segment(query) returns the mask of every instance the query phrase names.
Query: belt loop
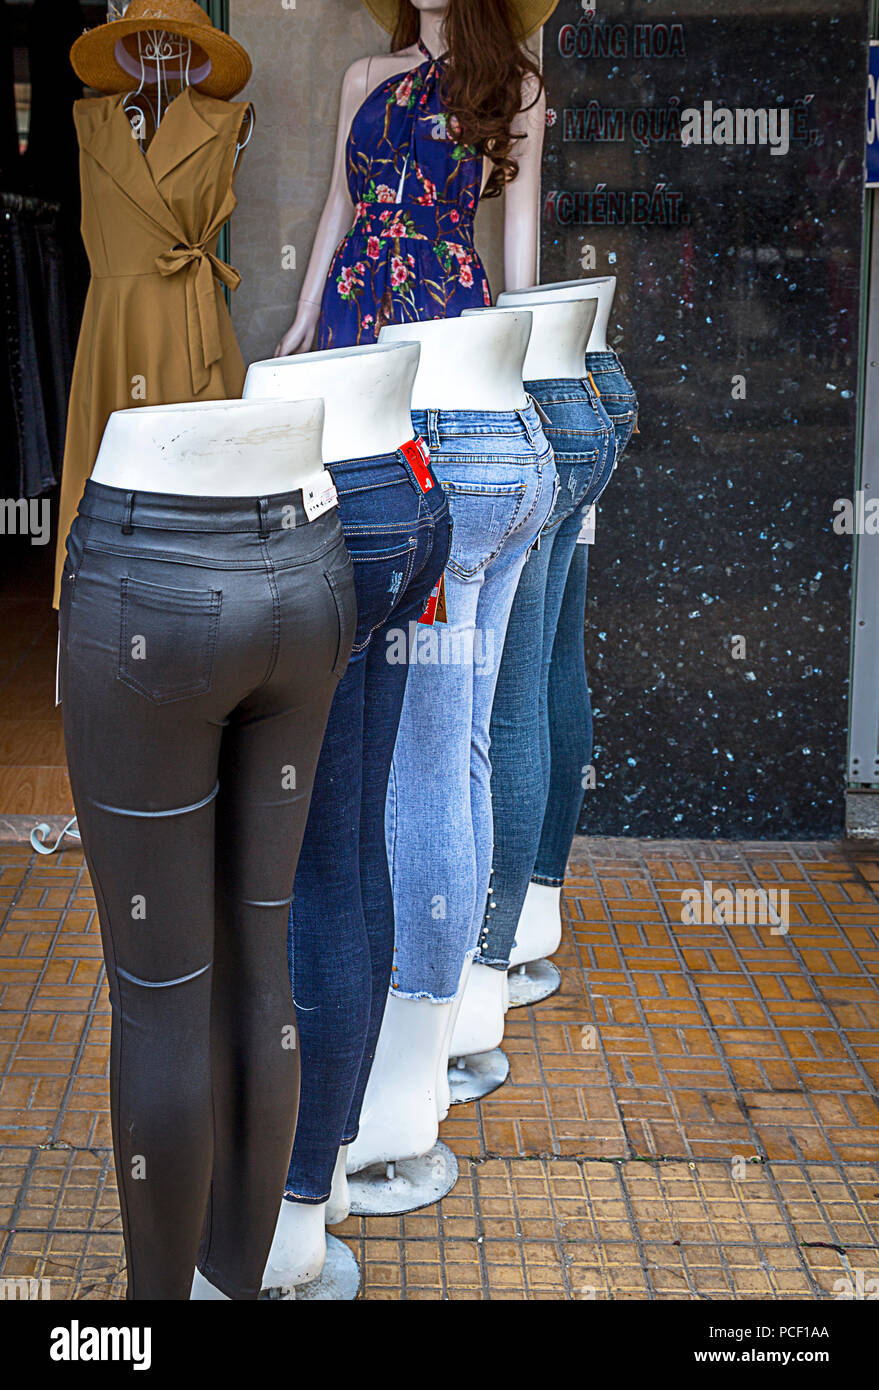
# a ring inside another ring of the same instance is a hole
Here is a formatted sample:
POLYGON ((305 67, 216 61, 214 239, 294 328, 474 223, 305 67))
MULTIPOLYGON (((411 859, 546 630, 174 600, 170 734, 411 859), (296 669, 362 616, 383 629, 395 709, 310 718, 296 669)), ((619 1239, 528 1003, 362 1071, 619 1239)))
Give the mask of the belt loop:
POLYGON ((428 446, 430 451, 432 452, 439 447, 439 437, 438 422, 439 412, 437 408, 427 410, 427 420, 428 446))
MULTIPOLYGON (((524 428, 530 444, 534 445, 536 438, 536 433, 529 415, 529 410, 526 406, 525 410, 519 409, 517 412, 524 428)), ((528 392, 528 398, 530 409, 536 412, 537 408, 534 398, 528 392)))
POLYGON ((259 534, 261 538, 265 538, 269 535, 268 512, 268 498, 260 498, 258 502, 259 526, 259 534))
POLYGON ((134 497, 134 493, 130 491, 126 493, 123 514, 123 520, 121 528, 122 534, 127 535, 133 534, 132 516, 134 497))

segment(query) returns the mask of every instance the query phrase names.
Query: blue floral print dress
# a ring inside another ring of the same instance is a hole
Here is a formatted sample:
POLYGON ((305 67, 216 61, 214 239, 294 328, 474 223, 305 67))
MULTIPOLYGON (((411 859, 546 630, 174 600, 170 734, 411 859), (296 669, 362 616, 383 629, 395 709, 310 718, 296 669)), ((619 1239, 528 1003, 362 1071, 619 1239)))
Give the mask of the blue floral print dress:
POLYGON ((355 210, 355 222, 335 254, 324 291, 318 330, 319 350, 374 342, 384 324, 456 317, 469 308, 492 304, 487 277, 473 244, 474 220, 481 192, 483 160, 475 148, 459 142, 456 119, 443 111, 440 93, 445 60, 433 58, 420 42, 427 61, 409 73, 389 79, 370 94, 354 118, 347 148, 348 183, 355 210))

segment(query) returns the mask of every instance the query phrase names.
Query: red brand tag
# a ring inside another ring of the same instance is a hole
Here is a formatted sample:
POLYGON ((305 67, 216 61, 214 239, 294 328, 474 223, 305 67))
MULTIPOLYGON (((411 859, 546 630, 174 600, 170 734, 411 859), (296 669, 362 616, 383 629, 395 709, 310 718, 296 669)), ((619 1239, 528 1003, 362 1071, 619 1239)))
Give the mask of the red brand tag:
POLYGON ((429 469, 430 455, 426 445, 420 436, 417 440, 409 441, 401 446, 401 450, 410 466, 423 493, 433 489, 435 483, 429 469))

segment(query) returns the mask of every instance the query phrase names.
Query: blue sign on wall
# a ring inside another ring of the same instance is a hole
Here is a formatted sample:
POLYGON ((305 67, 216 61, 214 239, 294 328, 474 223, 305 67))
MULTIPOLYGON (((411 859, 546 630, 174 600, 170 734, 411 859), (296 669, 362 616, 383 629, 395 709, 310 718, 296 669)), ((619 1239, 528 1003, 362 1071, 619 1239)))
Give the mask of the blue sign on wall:
POLYGON ((871 187, 879 186, 879 41, 871 41, 869 51, 869 66, 866 123, 866 186, 871 187))

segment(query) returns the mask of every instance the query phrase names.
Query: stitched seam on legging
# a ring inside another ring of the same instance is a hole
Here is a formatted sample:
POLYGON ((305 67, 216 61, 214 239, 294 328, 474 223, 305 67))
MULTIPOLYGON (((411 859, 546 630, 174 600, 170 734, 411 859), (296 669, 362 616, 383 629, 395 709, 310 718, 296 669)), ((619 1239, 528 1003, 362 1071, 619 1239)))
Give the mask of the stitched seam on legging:
POLYGON ((272 649, 265 677, 254 689, 259 690, 270 680, 277 664, 280 647, 281 609, 279 592, 277 586, 274 568, 268 549, 268 537, 259 536, 260 546, 263 553, 266 578, 272 597, 273 612, 272 625, 272 649))
POLYGON ((201 800, 188 806, 161 811, 138 811, 122 809, 98 802, 92 803, 96 808, 122 817, 151 819, 155 818, 168 818, 189 813, 201 809, 215 799, 219 791, 219 783, 218 781, 211 793, 201 800))
MULTIPOLYGON (((123 1226, 123 1235, 128 1237, 125 1241, 127 1274, 129 1291, 133 1282, 134 1272, 127 1259, 133 1250, 129 1212, 129 1201, 126 1182, 126 1173, 121 1153, 116 1152, 117 1146, 114 1142, 114 1151, 118 1193, 123 1226)), ((116 959, 115 939, 111 930, 106 897, 95 867, 86 854, 87 867, 95 894, 99 917, 107 922, 107 938, 114 976, 118 976, 119 970, 116 959)), ((117 1022, 119 1042, 116 1077, 116 1110, 117 1124, 121 1117, 121 1078, 123 1073, 122 1052, 124 1035, 122 1015, 117 984, 117 1022)))
POLYGON ((146 988, 155 989, 167 988, 191 981, 199 977, 212 968, 212 961, 207 965, 185 976, 167 981, 155 982, 144 980, 126 971, 117 965, 115 968, 118 975, 132 983, 146 988))

